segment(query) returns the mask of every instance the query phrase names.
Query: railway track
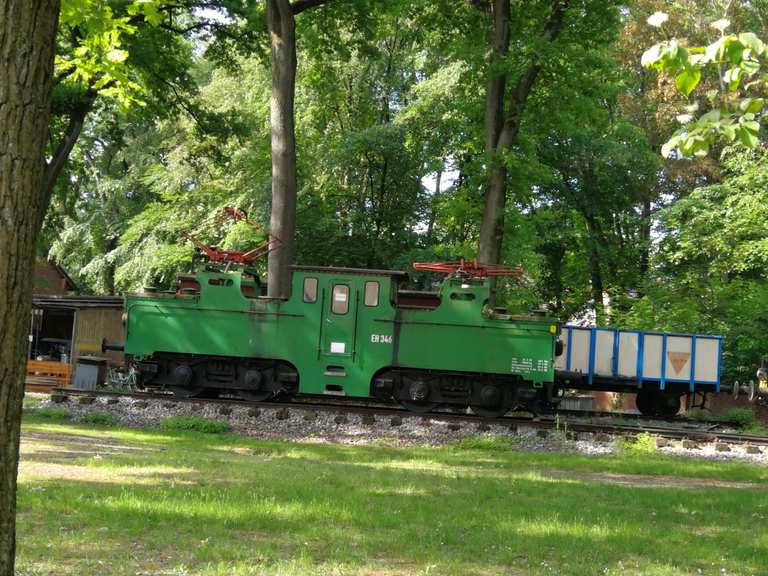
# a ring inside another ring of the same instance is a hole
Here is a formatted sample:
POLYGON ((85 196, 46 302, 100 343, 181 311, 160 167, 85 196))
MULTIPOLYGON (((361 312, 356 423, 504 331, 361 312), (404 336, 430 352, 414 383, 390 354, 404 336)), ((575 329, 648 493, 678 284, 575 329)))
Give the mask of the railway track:
MULTIPOLYGON (((130 393, 111 391, 78 390, 69 388, 54 388, 50 394, 59 398, 72 396, 128 398, 147 401, 158 401, 177 404, 201 404, 228 405, 251 408, 305 411, 311 410, 346 414, 369 415, 375 418, 410 417, 447 421, 461 424, 478 425, 501 425, 513 428, 526 427, 541 430, 559 430, 569 434, 588 433, 630 437, 643 433, 649 433, 659 437, 677 440, 688 440, 699 443, 751 444, 761 446, 768 446, 768 436, 753 435, 713 430, 713 425, 722 426, 724 422, 681 421, 698 427, 667 427, 644 425, 639 417, 637 425, 617 424, 606 422, 584 422, 583 418, 590 418, 590 413, 574 415, 577 411, 539 417, 510 415, 498 418, 485 418, 470 414, 445 411, 418 414, 399 407, 374 402, 364 403, 355 403, 332 401, 324 397, 303 400, 255 402, 232 398, 178 398, 169 393, 155 392, 136 392, 130 393)), ((605 417, 611 413, 595 413, 605 417)), ((675 423, 681 423, 679 418, 675 423)))

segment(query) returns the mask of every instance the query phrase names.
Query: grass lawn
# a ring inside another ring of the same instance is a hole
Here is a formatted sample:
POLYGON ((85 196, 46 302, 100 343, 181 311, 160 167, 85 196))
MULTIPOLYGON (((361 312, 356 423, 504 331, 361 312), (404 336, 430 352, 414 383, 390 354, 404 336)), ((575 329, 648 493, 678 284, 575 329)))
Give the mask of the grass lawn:
POLYGON ((25 575, 156 575, 347 574, 374 575, 437 574, 680 575, 699 574, 768 575, 768 467, 666 458, 655 454, 629 454, 613 457, 523 453, 500 441, 474 441, 471 445, 412 449, 267 442, 226 435, 159 432, 58 423, 25 416, 19 500, 19 567, 25 575))

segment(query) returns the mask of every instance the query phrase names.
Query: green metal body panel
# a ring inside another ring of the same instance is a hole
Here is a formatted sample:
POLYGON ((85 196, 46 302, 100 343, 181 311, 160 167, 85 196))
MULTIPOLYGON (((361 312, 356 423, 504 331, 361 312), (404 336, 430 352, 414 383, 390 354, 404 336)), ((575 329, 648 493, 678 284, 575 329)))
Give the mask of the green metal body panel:
POLYGON ((299 375, 299 392, 309 394, 325 394, 327 386, 338 387, 348 396, 368 397, 374 375, 389 367, 519 376, 535 386, 554 381, 554 349, 560 325, 544 318, 495 315, 483 309, 489 293, 487 284, 478 280, 466 285, 453 278, 444 281, 437 309, 395 307, 398 278, 385 272, 298 268, 293 273, 291 298, 287 300, 248 297, 241 292, 241 273, 198 271, 199 295, 156 294, 127 296, 126 301, 127 322, 126 353, 141 360, 158 353, 284 360, 295 367, 299 375), (346 313, 338 314, 332 308, 335 285, 348 286, 346 313), (304 302, 304 279, 317 278, 316 301, 304 302), (365 304, 365 283, 378 283, 378 300, 372 307, 365 304))

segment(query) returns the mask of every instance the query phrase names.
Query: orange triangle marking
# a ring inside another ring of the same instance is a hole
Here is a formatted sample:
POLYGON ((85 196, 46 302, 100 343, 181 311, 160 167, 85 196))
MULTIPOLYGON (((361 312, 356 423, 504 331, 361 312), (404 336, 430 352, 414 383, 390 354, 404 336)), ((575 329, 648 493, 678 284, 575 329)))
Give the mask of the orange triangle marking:
POLYGON ((675 372, 676 373, 680 373, 690 358, 691 354, 687 352, 667 352, 668 359, 669 359, 675 372))

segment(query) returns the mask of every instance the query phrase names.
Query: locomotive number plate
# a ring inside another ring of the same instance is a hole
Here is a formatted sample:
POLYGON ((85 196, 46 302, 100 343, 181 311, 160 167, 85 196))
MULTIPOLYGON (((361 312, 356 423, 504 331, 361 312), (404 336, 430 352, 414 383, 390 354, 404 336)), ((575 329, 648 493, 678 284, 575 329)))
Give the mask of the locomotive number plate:
POLYGON ((372 334, 371 337, 371 343, 389 344, 393 343, 392 342, 392 335, 388 335, 372 334))

